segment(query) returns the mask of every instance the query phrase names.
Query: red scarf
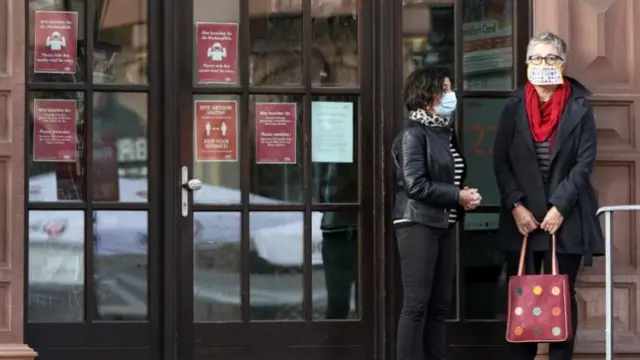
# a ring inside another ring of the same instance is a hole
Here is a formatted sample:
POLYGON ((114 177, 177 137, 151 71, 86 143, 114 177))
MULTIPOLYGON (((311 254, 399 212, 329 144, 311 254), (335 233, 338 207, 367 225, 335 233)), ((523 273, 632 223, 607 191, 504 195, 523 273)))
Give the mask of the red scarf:
POLYGON ((566 79, 561 86, 560 84, 552 94, 548 101, 541 103, 534 87, 531 83, 527 82, 525 86, 525 101, 526 111, 529 121, 531 131, 535 142, 543 142, 549 140, 554 135, 566 105, 571 94, 571 86, 566 79))

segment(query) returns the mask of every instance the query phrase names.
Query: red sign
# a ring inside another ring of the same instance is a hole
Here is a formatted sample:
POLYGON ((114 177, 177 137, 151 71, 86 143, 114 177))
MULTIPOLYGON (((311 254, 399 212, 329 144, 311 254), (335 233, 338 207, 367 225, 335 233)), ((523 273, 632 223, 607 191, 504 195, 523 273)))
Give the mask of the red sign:
POLYGON ((237 83, 238 71, 237 72, 238 36, 238 23, 210 23, 200 22, 196 24, 197 71, 197 82, 200 84, 233 84, 237 83))
POLYGON ((211 162, 234 162, 238 160, 237 102, 228 100, 196 100, 194 103, 195 107, 194 112, 195 115, 196 161, 211 162))
POLYGON ((76 100, 57 99, 34 99, 34 127, 33 150, 33 161, 58 162, 76 162, 76 144, 77 142, 76 131, 77 104, 76 100))
POLYGON ((35 11, 34 22, 34 73, 41 73, 76 74, 78 20, 78 12, 56 11, 35 11))
POLYGON ((295 103, 256 103, 255 107, 256 131, 256 163, 261 164, 296 164, 296 144, 297 112, 295 103))

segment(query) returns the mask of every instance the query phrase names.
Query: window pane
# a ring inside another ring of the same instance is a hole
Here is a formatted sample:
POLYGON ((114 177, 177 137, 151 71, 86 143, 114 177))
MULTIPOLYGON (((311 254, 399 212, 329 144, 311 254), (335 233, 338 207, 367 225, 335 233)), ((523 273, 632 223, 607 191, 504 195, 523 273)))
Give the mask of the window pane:
POLYGON ((361 0, 312 0, 311 7, 313 26, 313 44, 311 65, 312 77, 313 86, 328 86, 359 87, 359 69, 358 16, 361 5, 361 0))
POLYGON ((239 39, 240 1, 216 0, 193 0, 193 21, 194 27, 193 48, 193 81, 195 85, 234 85, 240 82, 238 66, 240 46, 239 39))
POLYGON ((513 47, 513 4, 514 0, 464 0, 463 5, 463 61, 464 87, 468 90, 511 90, 514 84, 513 47))
POLYGON ((29 96, 29 113, 28 160, 29 188, 29 202, 81 201, 85 199, 84 136, 85 113, 84 108, 84 92, 31 92, 29 96))
POLYGON ((96 92, 94 96, 93 123, 93 171, 92 175, 93 187, 93 200, 98 201, 147 202, 148 150, 147 131, 147 93, 137 93, 96 92))
POLYGON ((461 241, 461 267, 464 274, 464 305, 466 319, 505 319, 506 303, 506 280, 504 256, 501 250, 497 233, 498 228, 499 214, 495 213, 470 213, 465 216, 464 231, 461 241))
POLYGON ((147 0, 99 0, 96 4, 97 9, 95 21, 96 27, 94 34, 93 83, 144 84, 148 82, 147 74, 148 52, 148 26, 147 19, 148 5, 147 0))
POLYGON ((239 97, 234 95, 195 95, 194 100, 194 171, 194 178, 201 180, 204 185, 201 189, 193 193, 194 203, 239 203, 241 199, 240 184, 240 163, 239 159, 241 126, 239 116, 239 97))
POLYGON ((250 272, 250 298, 251 320, 303 320, 303 212, 251 212, 250 217, 250 239, 251 243, 250 272))
POLYGON ((463 109, 464 140, 464 153, 468 169, 466 182, 469 187, 480 189, 483 197, 482 205, 500 205, 500 197, 493 171, 493 144, 497 127, 505 100, 501 98, 465 98, 462 105, 463 109))
POLYGON ((357 203, 359 198, 358 173, 358 137, 359 101, 357 96, 319 96, 313 98, 311 118, 312 184, 313 201, 319 203, 357 203))
POLYGON ((312 259, 312 264, 314 268, 313 279, 314 319, 338 320, 343 319, 354 319, 359 317, 359 303, 357 287, 358 271, 358 213, 354 211, 332 211, 330 212, 313 212, 312 217, 312 242, 313 246, 312 259))
POLYGON ((454 65, 454 6, 438 4, 438 1, 426 1, 415 2, 405 1, 403 9, 403 73, 405 78, 415 69, 430 66, 443 66, 449 68, 453 73, 454 65))
POLYGON ((148 217, 146 211, 95 211, 94 216, 94 278, 97 295, 97 310, 96 319, 106 321, 139 321, 148 319, 148 217))
POLYGON ((29 211, 28 216, 28 306, 28 320, 34 322, 82 322, 84 317, 84 211, 29 211))
POLYGON ((62 1, 47 1, 29 0, 29 20, 28 29, 29 33, 28 62, 28 79, 32 82, 79 83, 85 81, 85 62, 86 56, 85 30, 84 26, 85 20, 85 1, 80 0, 62 1))
POLYGON ((241 215, 236 212, 194 212, 194 252, 193 256, 194 266, 194 321, 200 322, 241 321, 241 284, 240 269, 241 215))
POLYGON ((302 100, 303 96, 261 95, 251 96, 251 115, 254 139, 251 143, 253 147, 251 153, 253 157, 251 173, 251 194, 250 201, 255 203, 268 202, 303 202, 303 187, 302 183, 303 167, 302 100))
POLYGON ((274 2, 251 0, 250 5, 251 69, 251 85, 264 86, 275 86, 300 85, 302 78, 302 10, 301 5, 294 9, 290 8, 280 8, 271 6, 274 2))

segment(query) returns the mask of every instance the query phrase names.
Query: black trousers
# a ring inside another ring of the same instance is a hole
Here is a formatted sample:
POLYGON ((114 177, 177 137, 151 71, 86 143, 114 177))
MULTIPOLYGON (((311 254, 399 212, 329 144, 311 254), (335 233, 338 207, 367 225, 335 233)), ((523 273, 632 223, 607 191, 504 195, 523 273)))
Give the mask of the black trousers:
MULTIPOLYGON (((559 273, 567 275, 569 279, 571 303, 571 323, 573 330, 574 338, 570 341, 558 343, 550 343, 549 348, 549 360, 571 360, 573 355, 574 347, 574 340, 577 333, 578 316, 577 311, 577 304, 575 296, 575 288, 576 280, 582 259, 582 255, 564 254, 557 254, 559 273)), ((537 344, 533 343, 527 343, 523 344, 509 344, 510 348, 510 360, 533 360, 537 352, 537 344)), ((533 252, 533 261, 536 274, 539 274, 543 264, 545 273, 551 273, 551 258, 548 252, 533 252)), ((513 276, 517 274, 520 252, 506 252, 506 268, 507 276, 513 276)))
POLYGON ((355 281, 357 272, 357 254, 358 250, 357 235, 357 231, 337 231, 323 233, 322 256, 328 298, 325 319, 345 319, 349 317, 352 288, 355 281))
POLYGON ((397 339, 397 355, 396 360, 437 360, 446 359, 445 321, 452 298, 456 261, 455 226, 445 229, 437 229, 414 223, 401 223, 395 225, 396 234, 401 266, 401 274, 404 293, 404 300, 398 326, 397 339))

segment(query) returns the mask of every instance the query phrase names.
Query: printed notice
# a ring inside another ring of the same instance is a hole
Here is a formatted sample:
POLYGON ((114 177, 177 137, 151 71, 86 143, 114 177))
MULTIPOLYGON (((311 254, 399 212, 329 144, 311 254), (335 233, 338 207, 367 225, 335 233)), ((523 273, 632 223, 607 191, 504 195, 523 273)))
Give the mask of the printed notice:
POLYGON ((76 162, 76 144, 77 142, 76 131, 77 104, 76 100, 57 99, 34 99, 34 127, 33 150, 33 161, 52 162, 76 162))
POLYGON ((296 151, 297 107, 296 103, 255 103, 255 110, 256 136, 256 164, 296 164, 296 151))
POLYGON ((78 12, 58 11, 35 11, 34 18, 34 73, 41 73, 75 74, 77 70, 77 48, 78 16, 78 12))
POLYGON ((200 22, 196 24, 197 78, 197 84, 236 84, 238 75, 237 66, 238 42, 238 23, 210 23, 200 22))
POLYGON ((328 102, 321 101, 312 103, 312 161, 324 163, 353 163, 353 158, 354 117, 353 110, 353 103, 349 102, 328 102))
POLYGON ((194 125, 195 131, 196 161, 203 162, 234 162, 238 160, 237 102, 224 100, 196 100, 194 103, 194 110, 195 120, 194 125))

